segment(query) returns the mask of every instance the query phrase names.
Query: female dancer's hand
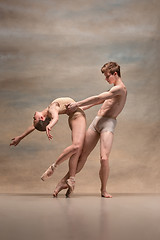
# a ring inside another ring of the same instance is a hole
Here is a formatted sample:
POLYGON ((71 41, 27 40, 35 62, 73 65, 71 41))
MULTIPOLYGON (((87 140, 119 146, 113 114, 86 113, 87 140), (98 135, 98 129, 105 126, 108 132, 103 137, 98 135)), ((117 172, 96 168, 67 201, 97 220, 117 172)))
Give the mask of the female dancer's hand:
POLYGON ((50 134, 51 130, 50 124, 46 126, 46 133, 49 140, 50 140, 54 137, 50 134))
POLYGON ((18 136, 12 139, 11 140, 10 146, 13 145, 15 146, 18 145, 21 140, 21 138, 22 137, 18 136))

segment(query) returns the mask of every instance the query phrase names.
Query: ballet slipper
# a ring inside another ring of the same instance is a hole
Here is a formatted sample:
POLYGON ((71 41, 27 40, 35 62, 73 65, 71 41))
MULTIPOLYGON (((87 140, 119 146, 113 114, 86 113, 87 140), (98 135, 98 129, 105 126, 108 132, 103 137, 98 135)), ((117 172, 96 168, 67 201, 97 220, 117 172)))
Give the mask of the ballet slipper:
POLYGON ((54 191, 53 194, 53 198, 57 198, 58 196, 58 192, 54 191))
POLYGON ((69 187, 65 195, 67 197, 65 198, 70 198, 70 196, 72 192, 70 188, 69 187))
POLYGON ((58 183, 58 184, 53 193, 53 196, 54 198, 57 197, 59 192, 64 189, 68 188, 68 186, 65 182, 62 182, 58 183))
POLYGON ((69 198, 71 194, 74 190, 75 186, 75 178, 74 177, 70 177, 69 180, 68 178, 66 182, 68 186, 68 189, 66 193, 66 198, 69 198))
POLYGON ((57 167, 58 166, 54 164, 50 166, 41 177, 41 180, 44 181, 50 177, 53 173, 57 167))

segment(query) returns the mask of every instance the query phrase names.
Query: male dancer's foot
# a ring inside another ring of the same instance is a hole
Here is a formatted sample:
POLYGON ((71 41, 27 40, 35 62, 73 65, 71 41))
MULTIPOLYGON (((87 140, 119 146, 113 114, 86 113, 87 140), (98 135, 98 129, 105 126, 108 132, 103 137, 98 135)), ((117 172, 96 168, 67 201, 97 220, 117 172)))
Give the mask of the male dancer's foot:
POLYGON ((69 198, 71 194, 74 190, 75 186, 75 177, 70 177, 70 178, 66 180, 67 186, 68 184, 68 189, 66 193, 66 198, 69 198))
POLYGON ((51 165, 45 172, 41 177, 41 180, 44 181, 51 176, 57 167, 57 166, 55 163, 51 165))
POLYGON ((108 198, 112 198, 112 195, 106 192, 107 191, 102 191, 101 193, 101 197, 108 198))
POLYGON ((57 185, 53 193, 53 196, 54 198, 57 197, 59 192, 64 189, 68 188, 68 186, 66 182, 64 181, 60 181, 57 185))

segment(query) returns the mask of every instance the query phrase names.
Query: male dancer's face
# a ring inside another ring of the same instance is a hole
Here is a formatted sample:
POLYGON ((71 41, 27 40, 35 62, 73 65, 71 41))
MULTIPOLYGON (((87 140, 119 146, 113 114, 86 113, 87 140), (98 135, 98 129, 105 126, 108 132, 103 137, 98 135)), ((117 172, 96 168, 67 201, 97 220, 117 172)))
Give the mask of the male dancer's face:
POLYGON ((117 73, 116 72, 113 74, 112 75, 109 71, 105 71, 104 74, 106 78, 105 78, 108 83, 110 84, 114 84, 115 82, 117 73))

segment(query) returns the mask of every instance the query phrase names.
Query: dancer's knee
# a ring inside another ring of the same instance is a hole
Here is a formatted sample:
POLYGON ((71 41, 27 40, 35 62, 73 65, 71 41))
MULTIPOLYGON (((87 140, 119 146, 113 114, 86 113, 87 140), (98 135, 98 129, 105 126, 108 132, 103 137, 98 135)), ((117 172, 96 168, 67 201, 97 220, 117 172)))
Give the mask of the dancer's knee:
POLYGON ((80 153, 82 150, 82 144, 78 142, 73 144, 73 149, 74 153, 80 153))
POLYGON ((107 165, 109 162, 109 158, 106 154, 106 156, 101 156, 100 160, 100 164, 103 165, 107 165))

